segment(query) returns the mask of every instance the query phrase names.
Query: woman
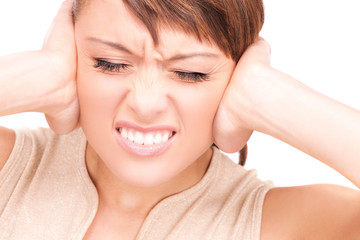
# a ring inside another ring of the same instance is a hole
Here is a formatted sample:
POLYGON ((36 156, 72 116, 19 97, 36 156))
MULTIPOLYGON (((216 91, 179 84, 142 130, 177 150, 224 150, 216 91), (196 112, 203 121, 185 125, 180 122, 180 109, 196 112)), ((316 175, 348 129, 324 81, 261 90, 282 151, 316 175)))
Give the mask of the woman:
POLYGON ((5 100, 0 103, 0 115, 29 111, 44 112, 51 128, 58 133, 68 133, 80 124, 81 129, 64 136, 58 136, 48 130, 24 131, 1 130, 1 190, 3 194, 0 202, 2 238, 7 239, 118 239, 298 239, 356 239, 359 235, 359 192, 338 187, 316 186, 293 188, 275 188, 256 179, 253 173, 234 165, 211 146, 213 142, 225 151, 239 151, 254 130, 261 131, 286 142, 316 157, 340 172, 359 186, 358 174, 359 170, 357 143, 360 135, 358 126, 359 112, 328 99, 269 66, 269 46, 260 39, 239 58, 248 46, 256 40, 263 21, 261 1, 240 1, 242 8, 237 10, 230 0, 219 6, 228 9, 212 8, 209 0, 197 5, 200 15, 186 9, 193 1, 174 1, 175 6, 168 6, 169 1, 142 1, 94 0, 75 2, 75 32, 70 14, 72 2, 66 1, 55 20, 53 28, 42 51, 9 56, 1 59, 1 95, 5 100), (242 28, 230 23, 240 13, 246 13, 248 24, 239 17, 242 28), (330 147, 342 143, 344 139, 352 139, 340 150, 330 147), (327 137, 330 129, 342 129, 332 138, 327 137), (216 16, 224 25, 210 25, 216 16), (341 117, 333 118, 332 111, 338 112, 341 117), (28 91, 35 84, 42 87, 28 91), (194 18, 183 18, 187 13, 194 18), (313 137, 314 128, 319 134, 313 137), (303 101, 313 103, 304 106, 303 101))

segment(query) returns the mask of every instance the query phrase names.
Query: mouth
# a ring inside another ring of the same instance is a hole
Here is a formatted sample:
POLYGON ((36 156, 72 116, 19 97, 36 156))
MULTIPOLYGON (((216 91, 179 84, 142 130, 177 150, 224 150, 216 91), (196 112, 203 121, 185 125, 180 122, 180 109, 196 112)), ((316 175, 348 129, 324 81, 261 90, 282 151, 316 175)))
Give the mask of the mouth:
POLYGON ((177 133, 174 131, 165 130, 151 131, 146 133, 142 132, 136 130, 131 128, 121 127, 122 128, 117 128, 117 130, 123 138, 136 144, 141 145, 154 145, 164 143, 168 141, 177 133))
POLYGON ((164 128, 159 127, 155 129, 146 129, 130 127, 126 126, 116 127, 117 139, 120 145, 127 151, 132 154, 143 157, 152 157, 157 156, 161 154, 166 151, 174 140, 176 136, 176 132, 170 129, 164 128))

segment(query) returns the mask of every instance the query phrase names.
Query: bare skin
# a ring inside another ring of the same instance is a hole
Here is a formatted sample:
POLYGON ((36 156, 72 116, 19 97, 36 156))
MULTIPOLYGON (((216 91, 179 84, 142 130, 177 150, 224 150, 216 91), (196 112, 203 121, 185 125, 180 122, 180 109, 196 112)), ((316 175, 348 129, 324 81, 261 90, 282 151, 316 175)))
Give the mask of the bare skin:
MULTIPOLYGON (((313 156, 336 170, 353 182, 356 186, 360 187, 360 183, 358 175, 360 168, 358 143, 360 142, 360 129, 357 123, 360 121, 360 112, 355 110, 318 93, 289 76, 270 67, 270 48, 266 42, 260 39, 257 43, 250 47, 240 61, 218 111, 214 131, 216 143, 225 150, 230 151, 240 149, 254 130, 265 133, 281 140, 313 156), (328 137, 329 132, 333 133, 333 137, 328 137), (235 138, 239 141, 228 141, 235 138), (227 120, 227 124, 219 124, 227 120), (312 134, 315 130, 319 134, 312 134), (243 111, 247 113, 240 115, 243 111)), ((314 185, 301 187, 275 188, 268 193, 264 205, 262 229, 262 239, 358 239, 360 226, 360 195, 359 191, 337 186, 325 185, 314 185)))
MULTIPOLYGON (((216 144, 226 151, 237 151, 244 145, 254 130, 265 133, 281 140, 313 156, 338 171, 359 187, 360 151, 357 146, 360 141, 359 112, 317 93, 289 76, 270 67, 270 48, 264 40, 260 40, 248 49, 236 67, 234 74, 222 100, 213 125, 213 132, 216 144), (311 133, 315 129, 319 133, 315 136, 311 133), (333 117, 332 112, 337 112, 339 117, 333 117), (334 133, 332 138, 327 137, 329 132, 334 133), (282 96, 281 100, 272 96, 282 96), (266 93, 260 89, 267 89, 266 93), (249 114, 242 115, 243 111, 249 114), (310 119, 306 116, 315 116, 310 119), (302 102, 311 103, 306 105, 302 102)), ((55 20, 54 28, 41 51, 17 54, 0 58, 0 95, 9 100, 0 102, 0 116, 29 111, 37 111, 45 113, 52 129, 59 133, 69 132, 78 125, 78 109, 75 83, 76 65, 76 48, 69 48, 74 41, 70 12, 72 1, 66 1, 55 20), (25 91, 33 86, 45 86, 38 91, 25 91), (40 82, 43 80, 53 83, 49 85, 40 82), (67 101, 59 103, 59 97, 67 101), (53 74, 55 67, 58 74, 53 74), (14 83, 13 79, 23 87, 14 83)), ((360 239, 360 191, 329 185, 315 185, 299 187, 275 188, 267 194, 264 205, 260 239, 360 239)), ((99 192, 99 210, 84 239, 134 239, 149 211, 162 198, 190 187, 201 179, 207 168, 212 152, 207 150, 198 161, 187 168, 195 178, 176 187, 171 180, 162 186, 162 194, 151 194, 144 198, 144 189, 133 188, 113 202, 109 196, 118 195, 105 187, 117 177, 110 174, 112 180, 96 177, 104 175, 98 172, 109 173, 109 169, 100 161, 96 161, 98 155, 89 147, 86 154, 89 173, 99 192)), ((15 139, 14 131, 0 127, 0 170, 4 165, 11 152, 15 139)), ((187 173, 185 169, 179 173, 178 178, 187 173)), ((146 193, 152 193, 149 187, 146 193)))
MULTIPOLYGON (((360 142, 360 129, 357 123, 360 121, 360 115, 358 111, 333 100, 311 89, 289 76, 270 67, 270 48, 264 40, 260 40, 250 47, 240 61, 220 106, 214 127, 216 143, 226 151, 230 152, 241 148, 251 134, 253 130, 265 133, 281 140, 307 153, 333 168, 353 182, 356 186, 360 187, 359 175, 360 167, 358 142, 360 142), (236 141, 228 141, 235 138, 239 139, 236 141), (332 137, 327 136, 331 131, 332 137), (229 124, 220 124, 225 121, 229 124), (240 115, 243 111, 247 113, 240 115)), ((315 185, 300 187, 276 188, 268 193, 264 203, 262 230, 262 239, 358 239, 360 228, 360 195, 359 191, 331 185, 315 185)))
POLYGON ((210 149, 197 161, 196 161, 189 167, 168 182, 164 183, 159 186, 149 188, 129 186, 128 184, 123 184, 119 187, 117 184, 116 177, 105 165, 102 161, 93 161, 98 157, 96 153, 92 148, 88 148, 86 155, 88 171, 98 191, 99 199, 99 204, 97 213, 84 238, 88 240, 93 239, 117 239, 121 237, 121 239, 135 239, 146 217, 154 206, 159 202, 168 196, 170 196, 189 188, 201 180, 205 173, 212 155, 212 150, 210 149))

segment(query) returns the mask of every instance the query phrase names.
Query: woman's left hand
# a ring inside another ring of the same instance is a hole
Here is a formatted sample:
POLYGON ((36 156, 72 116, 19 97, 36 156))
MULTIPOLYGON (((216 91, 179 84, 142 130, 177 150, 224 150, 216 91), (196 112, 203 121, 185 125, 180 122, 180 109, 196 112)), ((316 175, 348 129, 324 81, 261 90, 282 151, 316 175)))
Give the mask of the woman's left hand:
POLYGON ((338 171, 360 188, 360 179, 359 175, 360 169, 360 150, 359 146, 360 140, 360 111, 347 106, 332 99, 306 86, 290 76, 270 67, 270 49, 265 41, 261 39, 247 49, 239 62, 234 72, 230 83, 226 90, 214 121, 213 131, 216 145, 225 152, 234 152, 239 151, 249 138, 253 129, 276 138, 312 156, 338 171))
POLYGON ((244 146, 252 134, 253 130, 257 128, 255 125, 257 116, 254 111, 255 103, 255 96, 261 94, 262 81, 266 81, 265 73, 261 74, 262 71, 266 72, 266 69, 270 68, 270 46, 264 39, 260 38, 247 49, 239 61, 235 69, 231 80, 225 92, 219 107, 214 121, 213 130, 216 145, 222 150, 226 152, 237 152, 244 146))

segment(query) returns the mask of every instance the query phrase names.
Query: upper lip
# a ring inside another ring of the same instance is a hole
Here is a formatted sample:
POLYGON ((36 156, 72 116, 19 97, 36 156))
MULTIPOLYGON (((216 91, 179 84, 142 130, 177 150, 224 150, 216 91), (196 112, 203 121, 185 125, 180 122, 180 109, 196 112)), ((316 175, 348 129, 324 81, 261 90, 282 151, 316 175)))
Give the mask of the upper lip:
POLYGON ((130 128, 140 132, 145 133, 159 131, 167 131, 176 132, 176 129, 173 127, 169 125, 156 125, 147 127, 143 127, 136 124, 132 122, 126 121, 118 121, 117 123, 116 121, 115 127, 116 129, 123 128, 130 128))

